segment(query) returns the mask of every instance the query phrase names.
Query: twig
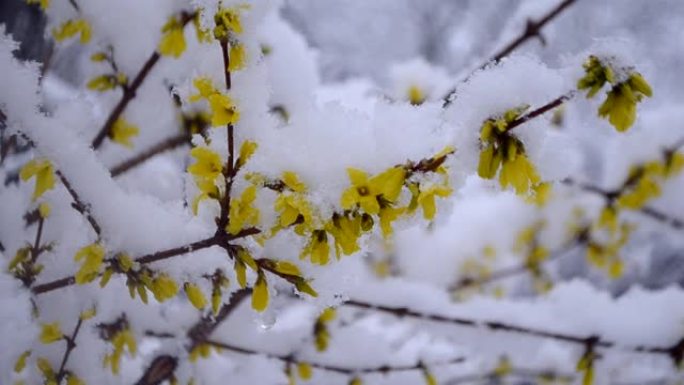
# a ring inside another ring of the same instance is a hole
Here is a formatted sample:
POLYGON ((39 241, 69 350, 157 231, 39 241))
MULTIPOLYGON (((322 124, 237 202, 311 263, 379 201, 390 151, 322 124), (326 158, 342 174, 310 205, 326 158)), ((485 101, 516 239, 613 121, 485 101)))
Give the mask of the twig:
MULTIPOLYGON (((141 264, 147 264, 207 248, 233 240, 256 234, 261 231, 255 228, 248 228, 235 235, 227 234, 220 236, 215 235, 211 237, 185 245, 152 253, 139 257, 135 261, 141 264)), ((36 286, 32 288, 32 292, 37 295, 55 290, 75 284, 75 276, 70 276, 42 284, 36 286)))
POLYGON ((64 336, 67 346, 61 362, 59 370, 56 376, 56 383, 59 384, 67 373, 65 369, 66 364, 72 352, 75 348, 77 346, 75 342, 81 327, 83 321, 80 316, 71 336, 64 336))
MULTIPOLYGON (((410 365, 397 365, 399 366, 384 365, 373 367, 350 367, 312 362, 298 359, 290 355, 267 353, 252 349, 212 340, 205 340, 203 342, 216 347, 241 354, 252 355, 263 355, 269 358, 276 359, 289 364, 294 364, 305 363, 309 365, 313 368, 349 375, 368 374, 374 373, 387 374, 393 372, 421 370, 426 365, 421 362, 410 365)), ((448 361, 432 364, 429 366, 436 366, 460 363, 466 361, 462 356, 448 361)))
MULTIPOLYGON (((544 26, 562 13, 566 9, 572 5, 577 0, 564 0, 539 20, 528 19, 524 31, 516 38, 485 62, 467 76, 464 82, 475 72, 484 68, 491 63, 496 63, 514 51, 527 41, 535 37, 541 37, 541 30, 544 26)), ((443 108, 452 103, 452 98, 458 90, 455 86, 443 98, 443 108)))
POLYGON ((111 169, 111 173, 112 177, 117 177, 135 167, 155 156, 166 151, 172 150, 176 148, 189 143, 191 138, 189 134, 183 133, 178 135, 167 138, 156 144, 148 149, 117 165, 111 169))
MULTIPOLYGON (((680 230, 684 229, 684 221, 673 217, 663 212, 649 206, 645 206, 635 211, 641 214, 649 217, 665 225, 672 227, 673 229, 680 230)), ((622 189, 610 190, 606 190, 596 186, 584 183, 578 182, 571 178, 567 178, 561 181, 565 185, 577 187, 584 191, 603 196, 608 202, 610 204, 619 197, 622 189)))
POLYGON ((596 336, 579 336, 531 328, 494 321, 483 321, 460 317, 454 317, 433 313, 421 312, 404 307, 396 307, 374 304, 359 300, 349 300, 342 305, 387 313, 399 317, 410 317, 430 321, 474 328, 483 328, 493 331, 500 331, 534 337, 550 339, 585 346, 590 339, 595 347, 621 349, 628 352, 659 354, 667 355, 677 362, 682 359, 684 352, 684 338, 672 346, 668 347, 646 346, 626 347, 620 346, 615 342, 602 339, 596 336))
MULTIPOLYGON (((226 189, 225 187, 224 199, 220 201, 221 209, 217 229, 217 233, 225 231, 225 227, 228 225, 231 202, 231 196, 232 184, 235 172, 234 153, 234 127, 230 122, 227 126, 227 142, 228 156, 225 167, 223 169, 223 173, 226 189)), ((228 40, 221 40, 220 43, 224 69, 226 90, 231 90, 231 74, 228 68, 230 63, 228 40)))
POLYGON ((551 101, 544 105, 521 116, 511 122, 507 127, 507 133, 519 126, 551 110, 560 106, 575 96, 576 92, 573 90, 551 101))
MULTIPOLYGON (((123 95, 108 117, 104 124, 95 137, 92 142, 92 147, 97 150, 102 144, 106 136, 109 135, 114 124, 123 113, 128 105, 136 96, 137 91, 161 57, 160 53, 155 50, 149 57, 133 80, 132 84, 123 87, 123 95)), ((187 13, 187 12, 181 12, 181 22, 183 27, 194 18, 195 13, 187 13)))
MULTIPOLYGON (((480 286, 494 282, 503 279, 509 278, 529 271, 529 265, 526 261, 518 265, 501 269, 494 272, 482 278, 476 279, 465 278, 455 284, 450 286, 448 290, 453 292, 476 286, 480 286)), ((558 259, 574 248, 580 246, 586 242, 586 234, 581 233, 576 237, 575 237, 553 253, 550 257, 547 258, 542 262, 547 263, 558 259)))
POLYGON ((72 207, 84 216, 91 226, 99 238, 101 235, 101 227, 95 219, 91 214, 89 208, 83 202, 78 194, 73 188, 70 183, 66 178, 61 172, 62 171, 57 170, 56 173, 60 179, 62 183, 69 193, 74 201, 72 204, 72 207))
MULTIPOLYGON (((193 338, 196 337, 207 338, 215 328, 229 316, 247 296, 249 291, 242 290, 235 293, 231 298, 230 302, 222 306, 218 317, 214 320, 204 317, 199 320, 188 332, 188 336, 192 339, 192 344, 188 347, 188 351, 192 351, 198 343, 203 342, 193 338)), ((156 385, 168 379, 170 379, 177 365, 177 358, 169 355, 162 355, 156 357, 137 382, 136 385, 156 385)))

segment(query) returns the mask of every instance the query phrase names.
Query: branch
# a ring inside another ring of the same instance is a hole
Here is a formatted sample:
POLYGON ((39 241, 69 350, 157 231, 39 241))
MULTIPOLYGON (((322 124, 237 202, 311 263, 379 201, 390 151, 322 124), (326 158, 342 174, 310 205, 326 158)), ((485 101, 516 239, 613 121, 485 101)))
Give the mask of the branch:
POLYGON ((533 337, 552 339, 556 341, 586 346, 590 340, 595 347, 621 349, 625 351, 640 353, 661 354, 669 356, 674 360, 680 360, 684 354, 684 338, 672 346, 668 347, 647 346, 625 347, 620 346, 615 342, 602 339, 597 336, 579 336, 526 327, 495 321, 484 321, 459 317, 454 317, 432 313, 424 313, 404 307, 396 307, 374 304, 358 300, 349 300, 342 305, 387 313, 400 318, 406 317, 473 328, 483 328, 493 331, 500 331, 533 337))
POLYGON ((560 106, 575 96, 576 92, 573 90, 551 101, 544 105, 521 116, 516 119, 509 124, 506 129, 508 133, 509 132, 519 126, 535 118, 540 116, 549 111, 560 106))
MULTIPOLYGON (((226 188, 224 198, 220 201, 221 209, 219 219, 217 226, 217 232, 224 232, 229 222, 229 217, 231 201, 231 192, 233 179, 236 172, 234 158, 234 127, 230 122, 227 126, 227 142, 228 156, 225 167, 223 169, 223 174, 226 188)), ((228 40, 222 40, 220 43, 223 61, 225 78, 225 85, 227 90, 231 90, 231 74, 228 68, 230 63, 228 40)))
MULTIPOLYGON (((147 264, 174 257, 207 248, 240 238, 246 237, 250 235, 258 234, 261 230, 254 228, 248 228, 235 235, 228 234, 220 235, 215 235, 211 237, 182 246, 164 250, 144 255, 134 261, 143 264, 147 264)), ((75 284, 75 276, 70 276, 32 287, 32 293, 38 295, 75 284)))
MULTIPOLYGON (((190 330, 187 335, 194 340, 187 350, 192 351, 197 344, 203 341, 193 339, 193 331, 203 331, 201 335, 203 339, 207 338, 212 331, 232 313, 251 291, 243 289, 233 294, 229 303, 223 305, 216 319, 214 320, 204 317, 199 320, 190 330)), ((135 385, 157 385, 166 380, 171 378, 176 367, 178 358, 168 355, 162 355, 156 357, 140 378, 135 385)))
MULTIPOLYGON (((514 51, 530 39, 535 37, 539 37, 543 40, 541 33, 541 29, 548 23, 557 17, 566 9, 576 2, 576 0, 564 0, 540 19, 536 21, 528 18, 524 31, 516 38, 495 54, 464 79, 463 82, 467 81, 472 74, 478 70, 484 69, 491 63, 496 63, 514 51)), ((443 98, 443 108, 451 104, 453 95, 458 91, 454 86, 443 98)))
POLYGON ((91 214, 89 208, 85 205, 64 175, 57 169, 56 173, 74 201, 72 204, 72 207, 84 216, 87 220, 99 238, 101 237, 101 227, 95 219, 91 214))
POLYGON ((481 65, 478 69, 482 69, 492 62, 497 62, 508 55, 530 39, 537 37, 541 37, 541 30, 544 26, 562 13, 566 9, 576 2, 576 0, 564 0, 539 20, 528 19, 524 31, 519 36, 504 47, 489 60, 481 65))
MULTIPOLYGON (((684 230, 684 221, 669 215, 652 207, 645 206, 636 211, 674 229, 679 230, 684 230)), ((610 204, 619 197, 621 189, 611 191, 592 185, 578 182, 571 178, 567 178, 561 181, 564 185, 577 187, 583 191, 603 196, 610 204)))
MULTIPOLYGON (((263 355, 269 358, 279 360, 285 363, 292 364, 306 363, 314 368, 338 373, 348 375, 368 374, 375 373, 385 374, 393 372, 420 370, 424 368, 425 364, 421 362, 411 365, 403 365, 395 366, 385 365, 373 367, 350 367, 311 362, 300 360, 290 355, 285 355, 261 352, 253 349, 240 347, 226 343, 210 340, 205 340, 203 342, 216 347, 232 351, 240 354, 251 355, 263 355)), ((453 364, 465 362, 465 358, 459 357, 451 360, 429 365, 432 366, 453 364)))
MULTIPOLYGON (((161 57, 160 53, 155 50, 149 57, 134 79, 132 83, 123 88, 123 94, 118 103, 111 112, 104 124, 95 137, 92 142, 92 147, 97 150, 102 144, 106 136, 109 135, 114 124, 123 113, 127 106, 136 96, 137 91, 161 57)), ((188 13, 184 11, 180 13, 183 27, 195 17, 195 13, 188 13)))
POLYGON ((67 346, 61 362, 59 370, 56 376, 56 383, 60 384, 62 380, 67 373, 65 369, 66 364, 72 352, 75 348, 77 346, 75 342, 83 322, 83 320, 79 315, 78 321, 71 336, 64 336, 67 346))
MULTIPOLYGON (((454 292, 475 286, 479 286, 487 284, 503 279, 509 278, 529 271, 529 265, 526 261, 518 265, 501 269, 490 274, 482 278, 476 279, 467 278, 467 277, 452 285, 447 289, 451 292, 454 292)), ((568 242, 567 242, 557 250, 554 251, 552 255, 542 262, 547 263, 556 260, 563 256, 571 250, 582 245, 587 241, 585 232, 580 232, 578 235, 568 242)))
POLYGON ((191 139, 190 135, 187 133, 183 133, 165 139, 146 150, 136 155, 131 158, 120 163, 111 169, 111 173, 112 177, 116 177, 143 163, 144 162, 157 155, 166 151, 172 150, 176 148, 189 143, 191 139))

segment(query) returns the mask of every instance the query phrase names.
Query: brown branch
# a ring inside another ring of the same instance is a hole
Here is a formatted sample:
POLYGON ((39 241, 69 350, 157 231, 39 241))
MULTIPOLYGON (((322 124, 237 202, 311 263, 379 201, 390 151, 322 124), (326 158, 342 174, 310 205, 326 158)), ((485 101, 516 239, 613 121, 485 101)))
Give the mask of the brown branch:
POLYGON ((45 220, 42 216, 40 216, 36 233, 36 235, 33 246, 31 248, 31 263, 34 264, 37 260, 40 254, 44 250, 40 246, 43 229, 44 224, 45 220))
POLYGON ((67 373, 65 369, 66 364, 72 352, 75 348, 77 346, 75 342, 83 322, 83 319, 79 316, 78 321, 71 336, 64 336, 67 346, 61 362, 60 367, 56 376, 56 383, 59 384, 67 373))
POLYGON ((519 126, 533 119, 542 115, 547 112, 556 108, 560 106, 575 96, 576 92, 573 90, 551 101, 544 105, 521 116, 511 122, 506 128, 507 132, 509 132, 519 126))
POLYGON ((557 380, 565 382, 572 382, 576 375, 568 374, 563 374, 548 370, 538 370, 522 368, 512 368, 509 373, 503 374, 497 373, 496 370, 487 373, 479 374, 471 374, 454 377, 444 382, 444 385, 455 385, 465 383, 484 381, 490 381, 494 384, 497 379, 500 380, 506 377, 513 377, 528 378, 533 377, 548 380, 557 380))
MULTIPOLYGON (((610 205, 620 196, 622 188, 614 190, 608 190, 592 185, 576 181, 571 178, 567 178, 560 182, 566 185, 577 187, 583 191, 603 196, 610 205)), ((649 217, 676 230, 680 230, 684 229, 684 221, 680 219, 671 216, 659 210, 648 206, 645 206, 634 212, 636 212, 649 217)))
POLYGON ((493 55, 491 59, 481 65, 479 69, 485 68, 489 63, 499 61, 505 57, 529 40, 536 37, 541 37, 541 30, 544 26, 562 13, 566 9, 576 2, 576 0, 564 0, 539 20, 528 19, 524 31, 515 39, 508 44, 498 52, 493 55))
MULTIPOLYGON (((213 320, 207 317, 203 317, 189 330, 188 335, 193 341, 187 350, 191 351, 200 343, 210 335, 216 327, 228 317, 247 297, 250 291, 243 289, 233 294, 229 303, 223 305, 219 312, 219 315, 213 320), (202 338, 202 340, 198 340, 194 338, 202 338)), ((162 355, 156 357, 140 378, 135 385, 157 385, 166 380, 171 378, 177 365, 177 358, 169 355, 162 355)), ((166 332, 159 335, 167 336, 166 332)))
MULTIPOLYGON (((123 87, 123 93, 121 98, 109 115, 106 121, 93 140, 92 145, 93 149, 98 149, 102 144, 106 136, 109 135, 114 124, 120 117, 129 104, 136 96, 137 91, 146 79, 161 57, 160 53, 155 50, 149 57, 135 77, 130 85, 123 87)), ((182 25, 184 26, 195 17, 195 13, 189 13, 185 12, 181 12, 182 25)))
MULTIPOLYGON (((485 68, 491 63, 495 63, 507 56, 529 40, 536 37, 543 39, 541 35, 541 29, 547 24, 561 14, 565 10, 577 1, 575 0, 564 0, 551 10, 544 16, 538 20, 533 20, 528 18, 524 31, 515 39, 508 44, 467 76, 464 82, 468 80, 472 73, 485 68)), ((458 90, 454 86, 443 98, 443 108, 452 103, 452 98, 458 90)))
POLYGON ((72 204, 72 207, 84 216, 91 226, 99 238, 101 235, 101 227, 95 219, 91 214, 89 208, 83 202, 80 197, 63 174, 58 170, 55 172, 60 179, 62 183, 69 193, 74 201, 72 204))
MULTIPOLYGON (((373 367, 350 367, 312 362, 298 359, 291 355, 267 353, 252 349, 212 340, 205 340, 203 342, 215 347, 246 355, 263 355, 268 358, 280 360, 285 363, 296 365, 300 363, 305 363, 314 368, 347 375, 369 374, 374 373, 387 374, 393 372, 421 370, 425 367, 424 363, 420 362, 410 365, 400 365, 396 366, 384 365, 373 367)), ((461 363, 466 360, 462 356, 448 361, 432 364, 429 366, 434 366, 461 363)))
MULTIPOLYGON (((228 234, 220 234, 185 245, 144 255, 134 260, 143 265, 174 257, 207 248, 217 245, 221 245, 233 240, 246 237, 252 235, 258 234, 260 230, 256 228, 245 228, 236 235, 228 234)), ((70 276, 39 285, 33 286, 32 293, 38 295, 75 284, 75 276, 70 276)))
MULTIPOLYGON (((224 232, 229 222, 229 217, 231 202, 231 197, 232 183, 236 172, 234 158, 234 127, 230 122, 227 126, 227 142, 228 156, 226 165, 223 169, 223 174, 226 188, 224 197, 220 202, 221 209, 219 219, 217 226, 217 233, 224 232)), ((231 90, 231 74, 229 68, 230 62, 228 40, 221 40, 220 43, 224 68, 226 90, 231 90)))
MULTIPOLYGON (((475 286, 480 286, 492 283, 496 281, 516 276, 525 273, 529 271, 529 265, 526 261, 518 265, 500 269, 482 278, 477 279, 465 278, 452 285, 447 289, 451 292, 454 292, 475 286)), ((585 232, 581 232, 570 241, 566 243, 553 253, 550 257, 546 258, 543 262, 548 263, 558 259, 574 248, 583 245, 587 241, 585 232)))
POLYGON ((171 150, 189 143, 191 138, 188 133, 183 133, 165 139, 133 157, 118 164, 111 169, 111 173, 112 177, 117 177, 133 168, 138 166, 153 157, 161 153, 171 150))
POLYGON ((492 331, 499 331, 533 337, 552 339, 558 341, 585 346, 591 340, 595 347, 621 349, 625 351, 640 353, 662 354, 670 357, 674 360, 681 359, 684 354, 684 338, 672 346, 668 347, 650 346, 644 346, 628 347, 620 346, 615 342, 602 339, 597 336, 581 336, 525 327, 497 321, 483 321, 460 317, 455 317, 433 313, 421 312, 404 307, 397 307, 374 304, 359 300, 349 300, 342 305, 363 309, 387 313, 400 318, 408 317, 435 322, 474 328, 483 328, 492 331))

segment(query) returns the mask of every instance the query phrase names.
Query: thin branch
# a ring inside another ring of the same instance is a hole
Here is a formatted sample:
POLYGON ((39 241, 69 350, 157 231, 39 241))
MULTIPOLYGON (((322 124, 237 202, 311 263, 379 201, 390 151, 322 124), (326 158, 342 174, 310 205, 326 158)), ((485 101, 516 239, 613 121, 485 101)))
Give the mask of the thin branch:
POLYGON ((63 356, 58 372, 56 376, 56 383, 60 384, 62 380, 67 373, 65 369, 66 364, 72 352, 75 348, 77 346, 75 342, 83 322, 83 319, 79 316, 78 321, 71 336, 63 336, 67 344, 67 347, 63 356))
POLYGON ((496 62, 507 56, 512 52, 529 40, 536 37, 541 37, 541 29, 548 23, 557 17, 565 10, 577 1, 575 0, 564 0, 539 20, 528 19, 524 31, 515 39, 508 44, 498 52, 493 55, 491 59, 481 65, 478 69, 482 69, 492 62, 496 62))
POLYGON ((551 101, 544 105, 521 116, 516 119, 510 123, 507 127, 507 133, 519 126, 533 119, 542 115, 547 112, 556 108, 560 106, 575 96, 576 92, 573 90, 551 101))
MULTIPOLYGON (((529 271, 529 265, 526 261, 518 265, 500 269, 484 277, 476 279, 465 278, 450 286, 448 290, 454 292, 475 286, 480 286, 492 283, 496 281, 516 276, 525 273, 529 271)), ((578 236, 574 237, 571 241, 567 242, 558 249, 554 251, 550 257, 546 258, 543 262, 548 263, 558 259, 566 254, 571 250, 582 245, 586 242, 586 234, 580 233, 578 236)))
POLYGON ((507 377, 518 377, 522 379, 533 377, 548 380, 556 380, 566 382, 574 381, 575 375, 569 374, 563 374, 548 370, 539 370, 520 368, 513 368, 507 373, 503 375, 494 371, 488 373, 478 374, 471 374, 454 377, 444 382, 444 385, 454 385, 473 382, 488 381, 495 383, 494 381, 498 379, 499 381, 507 377))
MULTIPOLYGON (((200 337, 204 340, 210 335, 213 330, 231 314, 248 295, 249 291, 245 290, 241 290, 233 294, 229 303, 223 305, 216 319, 212 319, 203 317, 189 330, 188 335, 192 340, 192 344, 188 347, 188 351, 192 351, 196 345, 204 341, 195 339, 200 337)), ((155 358, 135 385, 157 385, 166 380, 171 378, 176 367, 178 358, 168 355, 162 355, 155 358)))
MULTIPOLYGON (((230 122, 227 126, 227 142, 228 156, 225 167, 223 169, 223 173, 226 189, 225 187, 224 199, 220 200, 221 209, 217 228, 217 232, 224 232, 229 222, 229 217, 231 202, 231 194, 233 179, 236 172, 234 158, 234 127, 230 122)), ((222 40, 220 43, 224 68, 226 90, 231 90, 231 74, 229 70, 230 61, 229 52, 229 44, 227 40, 222 40)))
POLYGON ((60 179, 62 183, 69 193, 74 201, 72 204, 72 207, 84 216, 91 226, 99 238, 101 235, 101 227, 95 219, 91 214, 89 208, 83 202, 78 194, 73 188, 70 183, 66 178, 61 172, 62 171, 57 170, 56 173, 60 179))
MULTIPOLYGON (((491 63, 495 63, 507 56, 529 40, 536 37, 542 38, 541 29, 547 24, 558 16, 565 10, 577 1, 575 0, 564 0, 551 10, 544 16, 536 21, 528 18, 525 29, 518 37, 509 43, 485 62, 469 74, 463 82, 467 81, 472 74, 478 70, 484 69, 491 63)), ((452 103, 452 98, 458 90, 455 86, 443 98, 443 108, 452 103)))
POLYGON ((189 143, 191 138, 188 133, 183 133, 165 139, 133 157, 118 164, 111 169, 111 173, 112 177, 117 177, 133 168, 138 166, 144 162, 161 153, 171 150, 189 143))
MULTIPOLYGON (((102 144, 107 135, 109 135, 113 126, 123 113, 127 106, 136 96, 137 91, 146 79, 161 57, 160 53, 155 50, 149 57, 135 77, 130 85, 123 87, 123 93, 121 98, 109 115, 106 121, 93 140, 92 145, 93 149, 98 149, 102 144)), ((194 17, 195 13, 188 13, 184 11, 181 14, 181 22, 183 26, 190 22, 194 17)))
POLYGON ((40 246, 43 229, 45 220, 42 216, 40 216, 36 233, 36 236, 32 247, 31 248, 31 262, 32 264, 36 262, 42 250, 40 246))
MULTIPOLYGON (((410 365, 400 365, 396 366, 384 365, 372 367, 350 367, 312 362, 298 359, 290 355, 267 353, 252 349, 212 340, 205 340, 203 342, 215 347, 246 355, 262 355, 272 359, 276 359, 286 363, 296 365, 300 363, 305 363, 314 368, 346 375, 370 374, 374 373, 385 374, 396 372, 420 370, 424 368, 425 364, 421 362, 410 365)), ((462 356, 448 361, 438 363, 430 364, 430 366, 437 366, 461 363, 466 360, 462 356)))
POLYGON ((604 348, 613 348, 631 352, 667 355, 677 362, 681 359, 684 352, 684 338, 672 346, 668 347, 648 346, 625 347, 619 345, 615 342, 602 339, 597 336, 581 336, 525 327, 497 321, 484 321, 460 317, 455 317, 433 313, 421 312, 404 307, 397 307, 374 304, 359 300, 349 300, 342 305, 387 313, 401 318, 406 317, 473 328, 483 328, 492 331, 499 331, 539 338, 545 338, 563 342, 585 346, 589 341, 597 347, 604 348))
MULTIPOLYGON (((674 229, 679 230, 684 230, 684 221, 674 217, 654 208, 648 206, 644 206, 636 211, 674 229)), ((602 196, 610 203, 619 197, 621 189, 611 190, 606 190, 596 186, 576 181, 571 178, 567 178, 561 181, 565 185, 577 187, 583 191, 602 196)))

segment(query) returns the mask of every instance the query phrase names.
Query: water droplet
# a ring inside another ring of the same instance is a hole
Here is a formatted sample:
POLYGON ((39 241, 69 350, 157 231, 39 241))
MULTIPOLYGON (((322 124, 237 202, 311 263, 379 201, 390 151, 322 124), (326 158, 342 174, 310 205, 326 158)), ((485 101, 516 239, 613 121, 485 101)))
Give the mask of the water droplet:
POLYGON ((268 309, 261 313, 258 318, 257 322, 261 330, 266 331, 271 329, 275 325, 277 318, 275 313, 272 309, 268 309))

